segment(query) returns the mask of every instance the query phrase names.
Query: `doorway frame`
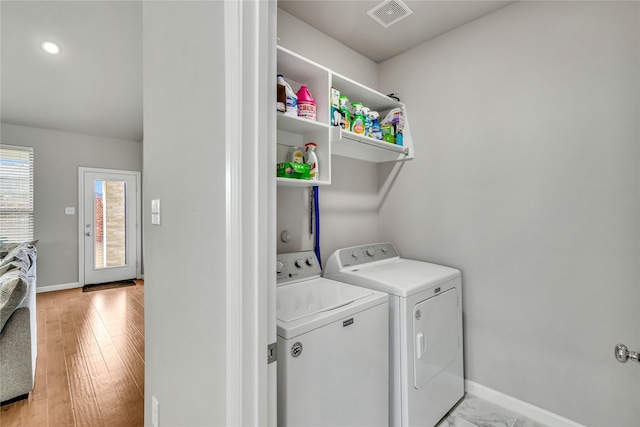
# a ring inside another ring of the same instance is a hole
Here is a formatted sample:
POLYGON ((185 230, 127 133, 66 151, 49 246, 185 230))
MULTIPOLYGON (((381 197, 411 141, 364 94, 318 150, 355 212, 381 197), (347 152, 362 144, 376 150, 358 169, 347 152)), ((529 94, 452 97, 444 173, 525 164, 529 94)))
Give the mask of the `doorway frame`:
POLYGON ((225 69, 226 97, 240 100, 227 106, 226 146, 227 198, 227 302, 226 373, 227 425, 256 425, 272 427, 277 426, 277 362, 268 363, 268 345, 276 343, 276 291, 276 179, 272 166, 276 160, 276 111, 271 107, 276 95, 273 77, 276 73, 276 32, 277 2, 273 0, 242 2, 225 1, 225 69), (253 118, 243 122, 242 117, 253 118))
POLYGON ((78 287, 83 287, 85 283, 85 250, 84 227, 85 220, 84 205, 84 195, 85 190, 84 175, 86 172, 104 174, 123 174, 135 176, 136 182, 136 203, 137 207, 135 220, 136 224, 135 236, 136 242, 135 260, 136 266, 136 278, 141 278, 142 256, 141 221, 142 217, 141 172, 137 171, 84 167, 79 167, 78 170, 78 267, 78 287))

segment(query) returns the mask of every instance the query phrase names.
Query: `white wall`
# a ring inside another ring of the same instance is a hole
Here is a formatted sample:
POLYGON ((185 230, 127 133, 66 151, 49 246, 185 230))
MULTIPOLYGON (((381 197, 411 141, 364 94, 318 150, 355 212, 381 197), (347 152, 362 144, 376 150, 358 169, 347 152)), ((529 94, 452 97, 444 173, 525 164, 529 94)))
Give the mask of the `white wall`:
POLYGON ((37 245, 38 253, 38 287, 73 284, 78 282, 78 177, 78 167, 88 167, 140 171, 142 167, 142 143, 134 141, 129 141, 1 123, 1 139, 3 144, 34 147, 34 218, 35 238, 40 240, 37 245), (65 215, 65 207, 76 207, 76 215, 65 215))
MULTIPOLYGON (((636 349, 640 346, 639 228, 640 4, 636 2, 521 2, 515 3, 379 65, 380 85, 397 85, 408 108, 417 158, 405 165, 380 211, 380 238, 395 241, 403 256, 455 266, 463 272, 466 374, 468 379, 587 425, 628 426, 640 424, 638 397, 640 371, 635 364, 620 365, 613 357, 613 346, 620 341, 636 349)), ((386 178, 388 168, 380 167, 380 180, 386 178)))
POLYGON ((334 71, 375 89, 378 79, 377 63, 367 58, 334 39, 312 27, 282 9, 277 9, 277 29, 278 45, 286 48, 334 71))
POLYGON ((150 206, 150 199, 161 199, 162 215, 160 226, 151 225, 148 208, 144 211, 146 360, 145 377, 145 425, 151 426, 151 399, 154 395, 159 400, 159 425, 226 425, 226 407, 226 276, 225 153, 224 2, 143 2, 144 122, 144 206, 150 206))
MULTIPOLYGON (((322 260, 326 260, 333 251, 342 247, 377 241, 378 218, 377 211, 377 169, 375 164, 356 160, 332 156, 332 185, 319 188, 319 194, 322 260)), ((373 88, 377 87, 377 64, 284 11, 278 8, 278 44, 345 76, 373 88)), ((308 216, 308 189, 278 187, 278 237, 283 229, 292 232, 292 240, 289 244, 278 243, 278 252, 282 253, 313 249, 313 238, 309 239, 308 216)))

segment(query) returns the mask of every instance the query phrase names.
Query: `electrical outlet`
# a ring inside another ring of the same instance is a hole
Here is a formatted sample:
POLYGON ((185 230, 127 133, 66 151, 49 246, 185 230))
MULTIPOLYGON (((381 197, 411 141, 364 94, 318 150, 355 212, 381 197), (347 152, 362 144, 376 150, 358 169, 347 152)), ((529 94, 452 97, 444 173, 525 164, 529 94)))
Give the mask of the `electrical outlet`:
POLYGON ((152 403, 151 412, 151 422, 153 427, 159 427, 159 403, 156 397, 152 395, 152 400, 151 405, 152 403))

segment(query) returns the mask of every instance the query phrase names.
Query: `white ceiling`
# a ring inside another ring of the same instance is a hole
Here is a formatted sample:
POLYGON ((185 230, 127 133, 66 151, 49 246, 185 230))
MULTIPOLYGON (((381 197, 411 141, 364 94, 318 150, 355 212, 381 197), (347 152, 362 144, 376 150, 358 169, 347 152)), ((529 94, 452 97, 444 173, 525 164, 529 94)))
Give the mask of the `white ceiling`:
MULTIPOLYGON (((8 123, 136 141, 142 141, 142 4, 140 0, 74 1, 18 1, 0 0, 1 69, 0 92, 0 121, 8 123), (53 40, 61 45, 62 53, 52 57, 39 47, 44 40, 53 40)), ((404 1, 415 13, 386 29, 371 19, 365 12, 381 2, 365 0, 279 0, 278 5, 296 17, 373 60, 379 62, 409 49, 425 41, 507 5, 512 1, 456 0, 436 1, 430 0, 404 1)))
POLYGON ((1 122, 136 141, 142 141, 142 10, 140 1, 11 1, 2 0, 0 4, 1 22, 1 122), (45 53, 40 46, 44 40, 53 40, 61 46, 62 52, 55 56, 45 53))
POLYGON ((513 3, 513 1, 499 0, 494 1, 476 0, 401 0, 414 12, 386 29, 367 15, 367 11, 382 3, 384 0, 354 0, 350 1, 338 0, 278 0, 278 7, 374 61, 381 62, 451 30, 513 3))

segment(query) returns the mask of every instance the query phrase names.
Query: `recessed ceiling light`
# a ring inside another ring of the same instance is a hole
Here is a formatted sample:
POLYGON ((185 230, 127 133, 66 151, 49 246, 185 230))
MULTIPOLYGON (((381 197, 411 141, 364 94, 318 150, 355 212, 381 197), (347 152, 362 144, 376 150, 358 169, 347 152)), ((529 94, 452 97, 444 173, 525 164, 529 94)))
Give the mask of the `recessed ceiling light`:
POLYGON ((61 50, 59 46, 55 43, 50 41, 46 41, 41 44, 42 49, 51 54, 58 54, 61 50))

